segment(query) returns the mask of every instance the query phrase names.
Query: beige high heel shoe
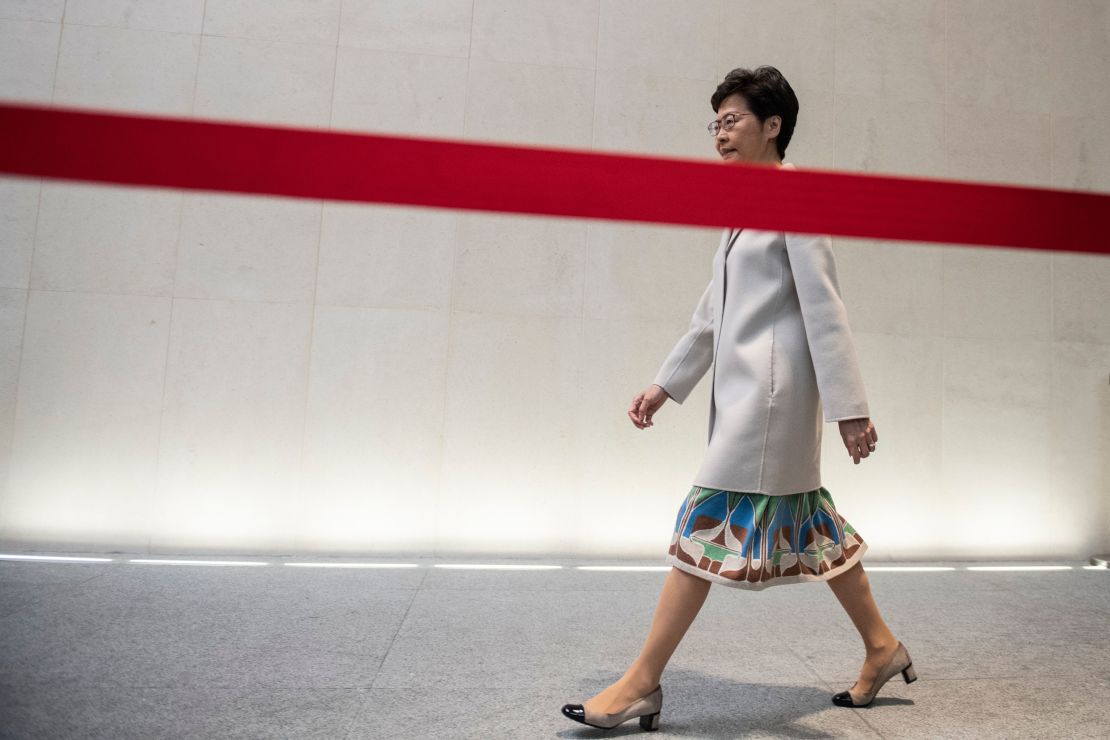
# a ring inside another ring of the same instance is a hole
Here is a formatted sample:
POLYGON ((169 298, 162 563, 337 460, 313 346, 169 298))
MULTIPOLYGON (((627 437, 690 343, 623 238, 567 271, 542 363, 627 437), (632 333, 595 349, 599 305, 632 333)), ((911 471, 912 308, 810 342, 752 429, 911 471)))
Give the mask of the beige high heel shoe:
POLYGON ((621 712, 609 714, 592 712, 585 710, 583 704, 565 704, 562 708, 562 713, 567 717, 578 722, 601 729, 611 729, 634 717, 640 717, 640 727, 645 730, 658 730, 662 701, 662 692, 660 684, 650 693, 636 700, 621 712))
POLYGON ((838 706, 855 707, 864 707, 869 705, 881 687, 894 675, 901 672, 905 682, 909 684, 917 679, 916 673, 912 666, 912 659, 903 644, 899 640, 897 649, 879 673, 870 692, 866 694, 854 695, 851 689, 837 693, 832 698, 832 702, 838 706))

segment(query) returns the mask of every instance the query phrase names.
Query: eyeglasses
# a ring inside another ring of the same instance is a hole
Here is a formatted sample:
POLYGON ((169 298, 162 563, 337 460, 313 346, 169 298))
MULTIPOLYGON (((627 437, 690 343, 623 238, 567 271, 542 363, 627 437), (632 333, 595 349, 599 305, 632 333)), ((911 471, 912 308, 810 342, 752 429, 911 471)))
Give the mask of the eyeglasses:
POLYGON ((707 127, 708 131, 712 136, 716 136, 722 127, 726 131, 730 131, 741 116, 754 115, 753 113, 743 113, 739 114, 733 113, 728 113, 723 120, 723 125, 717 120, 710 122, 707 127))

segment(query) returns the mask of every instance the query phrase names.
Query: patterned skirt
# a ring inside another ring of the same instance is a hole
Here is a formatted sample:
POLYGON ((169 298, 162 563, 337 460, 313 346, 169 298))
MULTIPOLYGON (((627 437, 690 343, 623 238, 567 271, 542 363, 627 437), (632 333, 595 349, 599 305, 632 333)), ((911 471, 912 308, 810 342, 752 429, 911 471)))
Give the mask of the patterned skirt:
POLYGON ((827 580, 854 566, 867 549, 867 545, 852 526, 837 512, 831 494, 824 487, 811 491, 779 496, 711 489, 694 485, 680 507, 667 556, 669 565, 717 583, 738 588, 757 590, 776 585, 827 580))

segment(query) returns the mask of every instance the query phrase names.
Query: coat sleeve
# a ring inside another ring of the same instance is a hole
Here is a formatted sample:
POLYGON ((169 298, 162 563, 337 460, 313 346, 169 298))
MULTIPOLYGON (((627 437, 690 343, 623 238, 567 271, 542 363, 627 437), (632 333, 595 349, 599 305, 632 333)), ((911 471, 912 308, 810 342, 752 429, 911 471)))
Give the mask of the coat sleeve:
POLYGON ((688 330, 678 341, 664 361, 653 382, 663 388, 671 398, 681 405, 712 364, 713 358, 713 321, 710 309, 710 299, 712 284, 711 279, 695 308, 688 330))
POLYGON ((787 233, 785 237, 787 252, 796 287, 826 422, 870 417, 869 410, 858 360, 845 306, 842 302, 831 238, 826 235, 787 233))

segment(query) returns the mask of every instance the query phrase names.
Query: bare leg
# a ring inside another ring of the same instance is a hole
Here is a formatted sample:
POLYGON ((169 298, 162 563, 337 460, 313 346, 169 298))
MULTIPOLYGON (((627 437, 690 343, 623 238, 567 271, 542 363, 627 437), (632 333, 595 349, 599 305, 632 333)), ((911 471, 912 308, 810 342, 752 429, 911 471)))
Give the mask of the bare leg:
POLYGON ((857 562, 854 566, 843 573, 827 581, 829 585, 859 632, 864 643, 866 652, 865 662, 859 678, 852 688, 857 693, 868 692, 882 667, 896 650, 898 641, 880 614, 871 592, 869 580, 861 562, 857 562))
POLYGON ((622 710, 638 698, 648 693, 658 685, 665 666, 703 605, 711 585, 710 581, 672 567, 666 578, 648 637, 639 656, 619 680, 585 703, 591 711, 610 713, 622 710))

